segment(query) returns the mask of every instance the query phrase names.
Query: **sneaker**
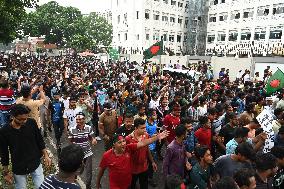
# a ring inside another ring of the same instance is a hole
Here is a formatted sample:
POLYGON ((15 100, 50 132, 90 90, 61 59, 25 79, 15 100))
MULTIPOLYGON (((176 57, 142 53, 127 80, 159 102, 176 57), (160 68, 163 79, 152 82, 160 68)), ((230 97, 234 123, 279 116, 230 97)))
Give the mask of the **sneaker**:
POLYGON ((98 136, 94 138, 98 141, 101 141, 102 139, 98 136))

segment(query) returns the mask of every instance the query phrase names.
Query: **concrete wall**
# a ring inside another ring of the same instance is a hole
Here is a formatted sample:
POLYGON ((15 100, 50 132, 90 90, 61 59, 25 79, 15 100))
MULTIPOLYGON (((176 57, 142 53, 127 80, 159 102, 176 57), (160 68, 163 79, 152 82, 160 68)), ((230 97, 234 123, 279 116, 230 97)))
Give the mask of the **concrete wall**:
POLYGON ((217 79, 220 71, 222 67, 223 68, 229 69, 229 75, 231 80, 235 80, 236 77, 240 69, 241 70, 244 72, 245 68, 246 69, 252 70, 253 63, 252 58, 243 58, 225 57, 212 57, 211 60, 212 68, 213 66, 214 79, 217 79))

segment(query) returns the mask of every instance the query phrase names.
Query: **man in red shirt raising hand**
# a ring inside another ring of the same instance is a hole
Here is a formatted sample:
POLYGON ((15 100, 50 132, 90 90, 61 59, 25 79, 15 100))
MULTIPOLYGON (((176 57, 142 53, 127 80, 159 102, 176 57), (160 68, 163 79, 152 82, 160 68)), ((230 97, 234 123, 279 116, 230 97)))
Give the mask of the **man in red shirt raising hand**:
POLYGON ((167 138, 167 144, 170 144, 175 138, 175 129, 180 123, 180 118, 181 108, 180 104, 176 103, 173 105, 173 109, 171 113, 165 116, 164 121, 164 126, 165 130, 169 131, 169 136, 167 138))
POLYGON ((115 134, 113 138, 113 148, 104 153, 101 161, 99 167, 99 172, 97 178, 96 187, 97 189, 101 188, 100 182, 105 170, 108 168, 109 170, 109 177, 110 189, 128 189, 131 183, 132 178, 131 165, 131 157, 138 149, 150 144, 158 140, 162 140, 168 136, 168 131, 164 131, 151 138, 140 141, 137 143, 126 144, 126 142, 123 136, 115 134))

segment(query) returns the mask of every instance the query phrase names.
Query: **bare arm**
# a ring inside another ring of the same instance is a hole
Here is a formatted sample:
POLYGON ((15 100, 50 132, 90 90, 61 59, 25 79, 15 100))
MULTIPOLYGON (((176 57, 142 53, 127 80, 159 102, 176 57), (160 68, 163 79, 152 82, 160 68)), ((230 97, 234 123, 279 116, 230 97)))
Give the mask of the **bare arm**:
POLYGON ((99 171, 97 176, 96 185, 96 189, 100 189, 101 188, 101 184, 99 183, 101 183, 101 179, 104 173, 105 169, 104 169, 100 167, 99 166, 99 171))
POLYGON ((165 138, 169 135, 169 131, 162 131, 164 132, 160 133, 157 135, 151 138, 143 140, 137 143, 137 148, 141 148, 150 144, 158 140, 161 140, 165 138))

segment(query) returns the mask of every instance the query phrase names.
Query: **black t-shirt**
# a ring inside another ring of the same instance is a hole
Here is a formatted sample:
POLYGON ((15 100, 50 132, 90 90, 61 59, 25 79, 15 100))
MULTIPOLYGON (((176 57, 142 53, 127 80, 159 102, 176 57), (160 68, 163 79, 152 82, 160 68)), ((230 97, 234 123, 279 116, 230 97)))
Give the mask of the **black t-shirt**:
POLYGON ((224 138, 224 144, 226 145, 230 140, 234 138, 234 134, 235 128, 232 127, 228 124, 220 130, 219 136, 225 137, 224 138))
POLYGON ((277 173, 274 177, 273 181, 273 185, 274 189, 283 189, 284 187, 284 169, 279 169, 277 173))
POLYGON ((123 136, 124 137, 129 136, 127 135, 131 134, 134 130, 132 126, 131 129, 128 129, 124 126, 126 125, 122 125, 121 127, 117 128, 116 133, 123 136))

